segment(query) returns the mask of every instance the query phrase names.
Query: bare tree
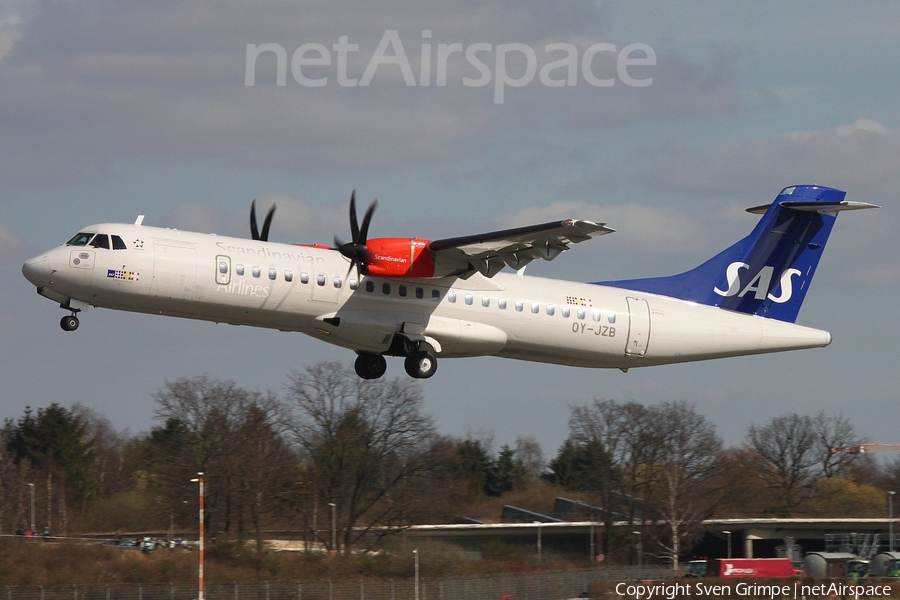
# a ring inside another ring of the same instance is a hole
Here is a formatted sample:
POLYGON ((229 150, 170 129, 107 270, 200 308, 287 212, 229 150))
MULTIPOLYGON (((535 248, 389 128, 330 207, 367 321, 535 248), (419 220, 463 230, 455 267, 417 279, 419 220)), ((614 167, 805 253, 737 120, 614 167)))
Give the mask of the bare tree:
MULTIPOLYGON (((259 539, 260 513, 263 498, 257 492, 262 491, 271 496, 275 490, 272 482, 277 481, 280 473, 291 468, 278 430, 282 421, 279 402, 272 392, 262 393, 242 389, 232 382, 212 380, 202 376, 168 383, 154 397, 157 403, 156 416, 164 425, 153 430, 150 437, 153 451, 150 461, 169 498, 189 498, 193 493, 190 480, 199 471, 205 472, 207 481, 207 524, 211 531, 222 531, 236 534, 241 541, 249 523, 255 527, 259 539)), ((177 504, 169 507, 173 512, 182 510, 177 504)))
POLYGON ((759 478, 774 494, 777 500, 785 510, 791 511, 797 508, 810 494, 818 473, 816 468, 820 459, 818 439, 812 418, 792 413, 772 418, 765 426, 751 425, 748 431, 747 444, 754 454, 753 468, 759 478))
POLYGON ((341 363, 326 362, 311 366, 304 371, 291 374, 288 386, 288 398, 293 412, 289 424, 305 461, 306 472, 318 496, 313 510, 327 515, 327 505, 332 503, 345 550, 366 536, 376 526, 400 527, 407 525, 416 501, 415 489, 430 467, 430 452, 435 430, 431 419, 422 413, 423 395, 420 386, 405 380, 361 380, 341 363))
POLYGON ((812 420, 817 442, 817 452, 822 475, 829 478, 844 472, 861 455, 847 452, 836 452, 833 450, 848 448, 866 441, 863 437, 859 436, 854 427, 843 414, 829 415, 820 411, 812 420))
POLYGON ((683 540, 696 532, 696 526, 716 508, 720 494, 714 492, 706 485, 717 471, 722 443, 713 426, 694 406, 684 402, 669 402, 651 409, 656 427, 659 450, 657 454, 657 463, 660 474, 653 499, 658 519, 665 523, 668 535, 656 537, 658 542, 671 558, 673 570, 677 571, 683 540))

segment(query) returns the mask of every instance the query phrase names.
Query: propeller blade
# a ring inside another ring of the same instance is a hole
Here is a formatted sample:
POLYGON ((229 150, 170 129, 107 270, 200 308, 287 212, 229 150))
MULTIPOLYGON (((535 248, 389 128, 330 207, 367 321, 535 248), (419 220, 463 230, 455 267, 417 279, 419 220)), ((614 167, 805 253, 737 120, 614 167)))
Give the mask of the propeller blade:
POLYGON ((351 194, 350 207, 350 211, 351 239, 354 243, 359 236, 359 229, 357 220, 357 216, 355 204, 355 188, 351 194))
POLYGON ((255 199, 251 202, 250 222, 251 238, 254 240, 259 240, 259 234, 258 230, 256 217, 255 212, 255 199))
POLYGON ((264 221, 262 231, 259 231, 256 215, 255 206, 255 198, 251 204, 250 221, 251 239, 258 241, 268 241, 269 229, 277 206, 273 204, 273 205, 268 212, 264 221))
POLYGON ((350 259, 350 267, 348 271, 348 276, 355 267, 359 275, 368 274, 368 264, 372 256, 366 245, 369 226, 375 209, 377 205, 377 200, 368 208, 364 216, 361 229, 358 222, 355 199, 355 189, 351 194, 349 214, 352 238, 350 242, 344 242, 335 234, 334 239, 335 248, 345 257, 350 259))
POLYGON ((273 204, 268 212, 264 221, 262 230, 259 237, 260 241, 268 241, 269 231, 274 214, 276 210, 276 205, 273 204))
POLYGON ((363 223, 358 238, 354 240, 365 244, 367 240, 368 229, 373 213, 377 206, 377 200, 375 200, 370 206, 363 218, 363 223))

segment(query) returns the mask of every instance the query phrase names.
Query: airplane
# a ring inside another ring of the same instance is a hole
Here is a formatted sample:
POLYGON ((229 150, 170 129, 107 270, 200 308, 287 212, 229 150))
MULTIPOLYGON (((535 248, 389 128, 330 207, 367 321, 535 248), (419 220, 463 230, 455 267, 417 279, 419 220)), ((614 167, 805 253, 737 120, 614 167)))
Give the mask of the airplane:
POLYGON ((614 232, 603 223, 571 219, 468 236, 428 241, 420 238, 367 238, 376 203, 370 206, 359 224, 353 191, 350 206, 351 241, 336 239, 334 247, 269 242, 274 205, 259 230, 254 200, 250 215, 251 240, 146 226, 141 215, 133 224, 110 223, 87 226, 64 244, 26 261, 21 271, 40 293, 68 312, 59 322, 65 332, 78 329, 80 311, 95 307, 297 332, 356 352, 355 371, 363 380, 383 377, 389 356, 403 357, 406 373, 421 380, 435 375, 439 358, 491 356, 580 367, 629 369, 641 367, 828 346, 831 333, 795 323, 838 212, 880 207, 846 200, 844 191, 817 185, 797 185, 783 189, 772 203, 747 210, 763 216, 749 235, 692 270, 674 276, 584 283, 524 276, 524 267, 535 259, 552 260, 574 244, 614 232))

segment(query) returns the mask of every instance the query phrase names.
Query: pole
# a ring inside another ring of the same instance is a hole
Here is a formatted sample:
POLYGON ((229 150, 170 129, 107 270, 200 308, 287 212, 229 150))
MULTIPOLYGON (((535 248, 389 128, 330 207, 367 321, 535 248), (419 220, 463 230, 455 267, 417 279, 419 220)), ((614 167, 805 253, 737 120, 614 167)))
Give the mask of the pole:
POLYGON ((727 558, 731 559, 732 557, 731 531, 725 530, 723 530, 723 533, 726 534, 727 538, 727 558))
POLYGON ((889 509, 889 551, 893 553, 894 547, 893 519, 893 498, 896 491, 888 491, 889 509))
POLYGON ((542 525, 540 521, 532 521, 532 523, 537 525, 538 529, 537 530, 537 547, 536 545, 538 561, 541 562, 542 560, 542 534, 541 525, 542 525))
POLYGON ((35 521, 34 512, 35 514, 34 501, 35 487, 33 483, 28 483, 30 490, 30 498, 31 502, 30 505, 30 528, 33 534, 35 530, 35 521))
POLYGON ((419 600, 419 558, 417 549, 413 549, 414 559, 414 600, 419 600))
POLYGON ((333 555, 336 551, 336 503, 331 502, 327 505, 331 507, 331 552, 333 555))
POLYGON ((198 600, 204 600, 204 508, 204 472, 198 472, 198 478, 190 480, 199 483, 199 556, 198 579, 198 600))
POLYGON ((638 577, 641 578, 642 564, 642 535, 640 531, 633 531, 633 533, 637 535, 637 557, 638 577))

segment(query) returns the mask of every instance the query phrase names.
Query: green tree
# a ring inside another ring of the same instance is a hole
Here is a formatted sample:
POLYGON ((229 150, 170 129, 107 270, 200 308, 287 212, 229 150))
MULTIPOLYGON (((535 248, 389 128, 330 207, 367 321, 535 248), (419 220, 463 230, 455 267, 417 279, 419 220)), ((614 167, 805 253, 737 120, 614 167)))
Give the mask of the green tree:
POLYGON ((72 502, 84 507, 91 501, 94 442, 88 435, 86 422, 82 417, 58 404, 54 403, 47 407, 38 409, 36 415, 29 407, 17 422, 8 420, 5 425, 6 448, 17 465, 27 462, 46 478, 46 495, 45 499, 47 515, 45 527, 52 528, 52 502, 55 493, 59 510, 62 533, 66 535, 68 527, 68 505, 72 502))

